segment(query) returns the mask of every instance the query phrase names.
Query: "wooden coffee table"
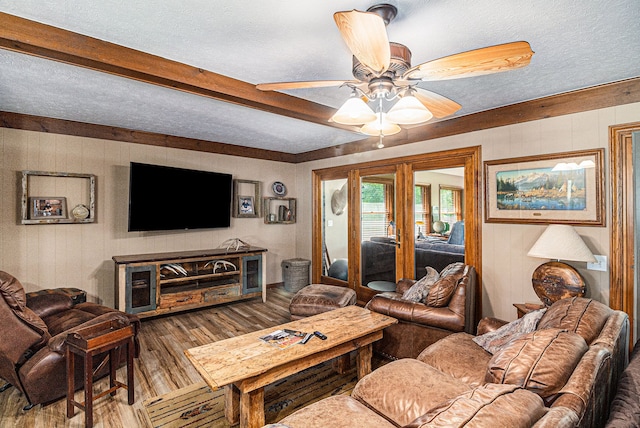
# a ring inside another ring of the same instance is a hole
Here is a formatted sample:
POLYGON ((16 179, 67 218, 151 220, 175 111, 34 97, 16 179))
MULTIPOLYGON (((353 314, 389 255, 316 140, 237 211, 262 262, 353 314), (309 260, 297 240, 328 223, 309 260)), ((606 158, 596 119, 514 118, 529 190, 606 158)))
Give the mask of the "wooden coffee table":
POLYGON ((257 428, 265 425, 264 406, 264 386, 333 358, 342 356, 353 350, 357 351, 357 373, 360 378, 371 372, 372 343, 382 338, 384 328, 396 323, 396 319, 356 306, 349 306, 270 328, 186 350, 185 354, 206 382, 212 389, 225 388, 225 415, 230 424, 240 423, 240 428, 257 428), (296 344, 283 350, 263 342, 258 338, 279 329, 288 329, 309 332, 320 331, 328 337, 324 340, 314 337, 305 344, 296 344))

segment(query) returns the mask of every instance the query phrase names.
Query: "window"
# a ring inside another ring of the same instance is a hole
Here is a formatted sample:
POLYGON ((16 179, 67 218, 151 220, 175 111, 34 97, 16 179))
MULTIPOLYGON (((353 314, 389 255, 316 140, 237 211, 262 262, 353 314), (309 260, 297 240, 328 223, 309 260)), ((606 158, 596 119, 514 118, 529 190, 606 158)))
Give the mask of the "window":
POLYGON ((391 196, 393 191, 393 180, 370 180, 369 176, 367 180, 362 182, 361 191, 362 204, 361 211, 362 216, 361 227, 362 240, 368 240, 372 237, 386 236, 392 234, 390 224, 393 220, 393 215, 392 211, 393 205, 393 197, 391 196))
POLYGON ((449 228, 457 221, 462 220, 462 189, 452 187, 440 186, 440 220, 448 224, 449 228))
POLYGON ((431 214, 430 210, 431 202, 431 185, 414 185, 414 222, 415 228, 414 232, 415 236, 419 236, 421 234, 429 233, 431 230, 431 214))

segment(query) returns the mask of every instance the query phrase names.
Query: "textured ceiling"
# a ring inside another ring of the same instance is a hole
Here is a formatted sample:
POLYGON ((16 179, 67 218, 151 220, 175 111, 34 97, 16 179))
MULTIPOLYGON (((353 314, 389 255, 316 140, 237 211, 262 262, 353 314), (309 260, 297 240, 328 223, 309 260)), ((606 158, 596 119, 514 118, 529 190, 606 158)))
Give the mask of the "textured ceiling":
MULTIPOLYGON (((277 81, 351 79, 351 56, 333 21, 333 11, 354 9, 365 10, 376 1, 271 0, 256 2, 195 0, 172 1, 88 0, 0 0, 0 11, 118 44, 254 84, 277 81)), ((390 2, 398 7, 399 14, 387 29, 390 40, 407 45, 412 50, 414 64, 476 48, 519 40, 527 40, 536 54, 528 67, 504 73, 440 82, 421 82, 420 86, 455 100, 463 106, 458 116, 605 83, 640 76, 640 6, 637 0, 582 1, 560 0, 515 1, 511 0, 415 0, 390 2)), ((0 110, 166 134, 292 153, 300 153, 363 139, 361 134, 278 115, 10 51, 0 50, 0 110)), ((291 91, 287 94, 336 108, 349 96, 348 88, 323 88, 291 91)))

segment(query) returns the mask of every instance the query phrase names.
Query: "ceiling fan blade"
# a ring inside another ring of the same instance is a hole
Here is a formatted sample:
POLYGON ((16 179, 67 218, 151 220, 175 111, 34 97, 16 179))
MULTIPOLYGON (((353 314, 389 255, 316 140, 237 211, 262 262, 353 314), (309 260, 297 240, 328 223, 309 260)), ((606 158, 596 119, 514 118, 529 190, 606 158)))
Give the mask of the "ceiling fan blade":
POLYGON ((390 62, 390 47, 385 25, 383 20, 378 14, 354 10, 349 12, 338 12, 334 13, 334 19, 342 36, 353 55, 364 65, 377 74, 381 74, 389 68, 390 62))
POLYGON ((475 76, 512 70, 528 65, 534 52, 532 51, 528 42, 521 41, 492 46, 456 54, 427 62, 413 67, 404 74, 403 79, 420 79, 424 81, 445 80, 475 76))
POLYGON ((458 111, 461 107, 458 103, 436 93, 419 88, 416 87, 414 95, 419 101, 427 107, 436 118, 442 118, 453 114, 458 111))
POLYGON ((361 83, 360 81, 348 80, 325 80, 323 81, 310 81, 288 82, 264 83, 256 85, 256 88, 263 91, 273 91, 295 89, 316 88, 325 87, 340 86, 344 84, 357 84, 361 83))

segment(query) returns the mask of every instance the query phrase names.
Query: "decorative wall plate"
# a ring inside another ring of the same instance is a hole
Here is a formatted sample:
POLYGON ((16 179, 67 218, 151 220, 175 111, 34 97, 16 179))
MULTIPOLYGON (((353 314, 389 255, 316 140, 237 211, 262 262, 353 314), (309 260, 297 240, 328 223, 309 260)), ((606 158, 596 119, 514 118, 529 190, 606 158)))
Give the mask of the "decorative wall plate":
POLYGON ((272 188, 274 194, 281 197, 286 195, 287 191, 286 186, 281 182, 277 181, 273 183, 272 188))
POLYGON ((82 204, 78 204, 80 205, 75 206, 72 211, 72 215, 74 219, 82 220, 87 218, 89 215, 89 209, 84 205, 82 204))

